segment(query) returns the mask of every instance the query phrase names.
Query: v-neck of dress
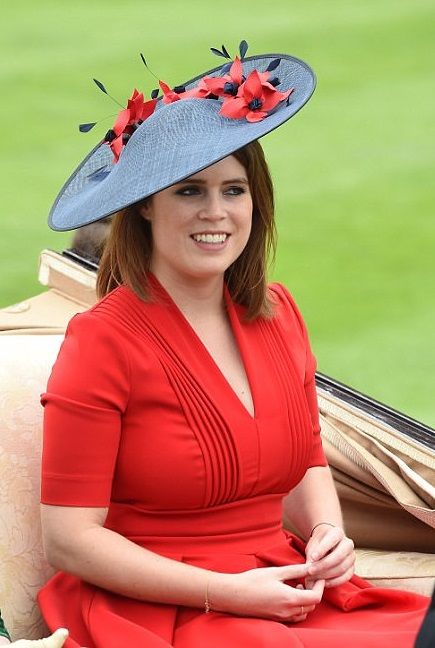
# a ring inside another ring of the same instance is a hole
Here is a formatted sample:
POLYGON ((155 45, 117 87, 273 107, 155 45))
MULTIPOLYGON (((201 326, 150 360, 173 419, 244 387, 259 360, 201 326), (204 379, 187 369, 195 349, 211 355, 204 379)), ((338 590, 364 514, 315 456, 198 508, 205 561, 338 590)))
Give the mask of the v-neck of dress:
POLYGON ((163 303, 169 306, 184 328, 187 328, 195 343, 208 363, 212 368, 243 413, 253 421, 257 420, 258 414, 258 400, 256 397, 256 391, 253 379, 254 372, 252 370, 246 348, 244 343, 242 326, 234 303, 233 302, 227 286, 224 284, 223 294, 231 331, 233 335, 247 379, 251 394, 251 398, 253 405, 253 413, 250 412, 241 400, 232 386, 225 376, 215 360, 187 318, 166 289, 153 273, 149 272, 149 277, 152 287, 156 290, 158 295, 163 298, 163 303))

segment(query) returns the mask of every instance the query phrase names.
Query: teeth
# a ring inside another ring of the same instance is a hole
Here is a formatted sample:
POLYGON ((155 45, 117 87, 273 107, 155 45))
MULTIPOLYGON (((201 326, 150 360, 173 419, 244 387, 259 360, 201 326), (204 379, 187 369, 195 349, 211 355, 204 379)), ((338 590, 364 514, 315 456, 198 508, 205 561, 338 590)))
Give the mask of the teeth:
POLYGON ((222 243, 227 239, 227 233, 221 233, 219 234, 197 234, 193 235, 193 239, 198 242, 211 243, 213 244, 222 243))

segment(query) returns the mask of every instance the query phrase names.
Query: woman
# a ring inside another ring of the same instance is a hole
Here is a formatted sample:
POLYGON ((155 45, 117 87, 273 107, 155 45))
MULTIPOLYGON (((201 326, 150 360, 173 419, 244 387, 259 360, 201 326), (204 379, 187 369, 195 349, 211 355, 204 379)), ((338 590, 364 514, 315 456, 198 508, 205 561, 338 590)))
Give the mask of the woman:
POLYGON ((315 363, 301 315, 285 287, 266 284, 267 255, 274 243, 272 184, 258 138, 287 120, 307 101, 314 88, 314 75, 304 63, 283 55, 245 58, 246 48, 242 41, 239 59, 173 90, 161 82, 164 98, 145 102, 135 93, 107 136, 65 185, 51 213, 50 226, 60 230, 80 226, 116 212, 97 281, 102 300, 91 310, 73 319, 43 398, 45 421, 42 493, 42 519, 47 557, 60 571, 39 594, 40 605, 50 628, 65 625, 71 632, 66 647, 173 646, 180 648, 235 646, 331 646, 343 639, 356 648, 378 646, 381 633, 384 647, 412 645, 427 602, 423 597, 379 590, 353 576, 353 543, 345 536, 337 497, 321 446, 314 383, 315 363), (283 505, 305 542, 281 528, 283 505), (116 159, 108 159, 109 145, 116 159))

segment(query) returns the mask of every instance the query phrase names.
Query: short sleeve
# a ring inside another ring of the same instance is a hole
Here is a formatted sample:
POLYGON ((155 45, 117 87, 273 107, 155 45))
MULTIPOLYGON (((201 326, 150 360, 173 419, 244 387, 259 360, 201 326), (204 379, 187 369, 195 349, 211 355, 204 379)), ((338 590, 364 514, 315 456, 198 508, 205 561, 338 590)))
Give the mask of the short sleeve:
POLYGON ((58 505, 107 507, 110 501, 112 483, 120 439, 122 417, 128 402, 129 388, 129 370, 128 361, 119 336, 110 323, 90 311, 75 316, 70 323, 63 343, 49 379, 46 392, 41 397, 41 402, 44 407, 44 423, 41 486, 41 501, 46 504, 58 505))
POLYGON ((308 467, 321 466, 327 466, 327 460, 323 450, 320 432, 320 425, 315 376, 317 365, 316 359, 312 351, 306 326, 302 316, 293 298, 285 286, 279 283, 275 283, 270 286, 280 302, 284 304, 284 312, 287 317, 295 318, 300 331, 304 348, 305 367, 304 376, 304 389, 307 403, 310 413, 313 431, 313 443, 311 457, 308 467))

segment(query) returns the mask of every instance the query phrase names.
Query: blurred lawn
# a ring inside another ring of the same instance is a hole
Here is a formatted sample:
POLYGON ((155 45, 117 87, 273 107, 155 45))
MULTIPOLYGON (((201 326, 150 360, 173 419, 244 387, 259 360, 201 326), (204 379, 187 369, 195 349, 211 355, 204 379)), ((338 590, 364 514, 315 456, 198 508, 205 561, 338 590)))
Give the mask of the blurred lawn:
POLYGON ((38 252, 44 247, 63 248, 71 235, 51 232, 46 225, 47 210, 66 177, 111 124, 111 117, 89 134, 78 134, 77 124, 115 114, 118 108, 93 85, 91 77, 98 78, 123 102, 135 85, 148 92, 156 85, 141 64, 138 53, 144 52, 153 71, 174 85, 219 62, 207 49, 224 43, 232 53, 242 37, 249 41, 251 54, 271 51, 292 53, 307 60, 317 72, 319 85, 312 101, 295 119, 263 140, 276 184, 280 243, 273 277, 285 282, 294 293, 308 323, 320 370, 435 426, 435 295, 433 194, 435 163, 433 116, 435 94, 433 80, 435 6, 432 0, 303 0, 248 1, 206 3, 195 0, 109 1, 22 0, 3 5, 0 29, 1 127, 2 226, 0 242, 0 307, 40 291, 36 278, 38 252))

